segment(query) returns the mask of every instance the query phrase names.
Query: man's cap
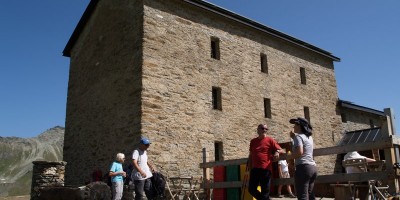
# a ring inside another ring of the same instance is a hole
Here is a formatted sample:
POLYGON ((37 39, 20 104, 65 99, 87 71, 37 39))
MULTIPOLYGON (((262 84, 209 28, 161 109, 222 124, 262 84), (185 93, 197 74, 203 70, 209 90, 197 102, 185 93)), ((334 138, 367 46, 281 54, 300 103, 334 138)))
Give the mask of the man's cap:
POLYGON ((142 139, 141 137, 140 143, 146 145, 151 144, 150 140, 148 138, 144 137, 142 139))

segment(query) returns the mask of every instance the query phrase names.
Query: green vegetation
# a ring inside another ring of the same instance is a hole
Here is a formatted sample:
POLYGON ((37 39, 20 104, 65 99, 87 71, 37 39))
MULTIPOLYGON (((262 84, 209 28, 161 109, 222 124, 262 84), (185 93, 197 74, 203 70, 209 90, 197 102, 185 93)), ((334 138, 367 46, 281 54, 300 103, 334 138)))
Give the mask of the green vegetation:
POLYGON ((12 184, 8 191, 8 196, 25 195, 30 194, 31 187, 32 171, 33 161, 38 160, 57 161, 61 161, 62 159, 63 150, 64 128, 60 127, 55 127, 46 131, 35 138, 22 138, 10 137, 0 138, 0 179, 5 179, 1 182, 13 183, 12 184))

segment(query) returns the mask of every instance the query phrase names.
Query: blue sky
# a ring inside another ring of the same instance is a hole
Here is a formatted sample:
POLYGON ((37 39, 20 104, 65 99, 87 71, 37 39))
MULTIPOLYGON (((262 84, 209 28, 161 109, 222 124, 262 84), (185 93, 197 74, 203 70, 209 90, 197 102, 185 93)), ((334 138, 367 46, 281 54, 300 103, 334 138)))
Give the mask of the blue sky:
MULTIPOLYGON (((277 1, 263 0, 210 0, 210 2, 248 18, 331 52, 343 61, 334 63, 338 88, 339 98, 350 101, 356 104, 380 110, 390 107, 396 112, 400 113, 400 91, 398 87, 400 83, 400 11, 400 1, 396 0, 377 1, 373 0, 340 0, 330 1, 312 0, 304 1, 282 0, 277 1)), ((66 0, 62 1, 48 0, 32 1, 20 0, 2 1, 0 8, 0 120, 0 136, 33 137, 48 129, 57 125, 64 126, 65 118, 69 63, 69 58, 63 57, 62 51, 90 0, 66 0)))

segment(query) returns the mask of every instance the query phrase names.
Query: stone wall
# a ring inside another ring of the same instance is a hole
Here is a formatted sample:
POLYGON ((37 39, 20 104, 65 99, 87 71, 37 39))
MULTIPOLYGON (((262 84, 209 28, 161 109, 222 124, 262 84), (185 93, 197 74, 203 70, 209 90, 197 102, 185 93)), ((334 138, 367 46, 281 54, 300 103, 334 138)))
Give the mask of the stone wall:
MULTIPOLYGON (((223 142, 223 159, 245 158, 248 154, 248 146, 251 138, 256 137, 256 128, 259 123, 267 123, 270 127, 269 134, 280 142, 289 142, 288 134, 292 127, 288 122, 290 118, 304 116, 304 106, 310 107, 311 122, 314 126, 314 134, 315 148, 333 146, 340 136, 340 116, 336 113, 337 91, 332 59, 302 48, 215 14, 180 1, 145 1, 144 22, 142 131, 153 141, 149 154, 151 159, 166 170, 168 175, 202 175, 198 165, 202 160, 202 147, 206 148, 209 153, 210 160, 214 159, 214 142, 223 142), (222 110, 212 109, 212 87, 220 87, 222 95, 222 110), (211 58, 210 42, 212 37, 218 38, 220 43, 220 60, 211 58), (264 118, 264 98, 271 99, 272 118, 264 118), (268 59, 268 74, 261 72, 260 53, 266 54, 268 59), (307 85, 300 84, 300 67, 306 68, 307 85)), ((336 156, 316 157, 321 174, 332 173, 336 156)))
POLYGON ((34 161, 33 164, 32 180, 31 191, 31 200, 39 200, 40 198, 40 191, 46 188, 64 186, 64 181, 65 167, 67 163, 62 161, 60 162, 37 161, 36 161, 34 161))
MULTIPOLYGON (((206 148, 209 154, 210 160, 213 160, 215 142, 223 142, 223 159, 246 158, 250 139, 256 136, 256 128, 259 123, 267 123, 270 128, 269 134, 279 142, 288 142, 291 125, 287 122, 290 118, 304 116, 304 107, 309 107, 311 120, 314 127, 315 148, 332 146, 340 133, 340 117, 336 112, 337 90, 333 63, 332 59, 216 14, 178 0, 152 0, 134 1, 124 0, 116 2, 112 0, 101 0, 79 37, 71 53, 70 75, 69 79, 64 154, 64 159, 69 163, 67 167, 66 185, 81 185, 90 180, 91 173, 99 167, 105 174, 116 153, 123 152, 129 158, 140 136, 145 135, 153 142, 149 150, 150 160, 167 176, 201 175, 199 164, 202 160, 202 148, 206 148), (212 87, 221 87, 222 101, 222 110, 212 109, 212 87), (220 60, 210 58, 210 41, 213 36, 220 40, 220 60), (267 55, 268 63, 268 73, 260 72, 260 53, 267 55), (264 118, 264 97, 271 100, 271 118, 264 118), (300 68, 304 68, 306 72, 307 84, 303 85, 300 80, 300 68)), ((317 158, 321 174, 333 172, 332 164, 336 158, 328 157, 317 158)))
POLYGON ((100 169, 103 173, 107 173, 112 162, 118 152, 126 153, 128 159, 141 135, 141 73, 142 57, 141 53, 142 39, 142 23, 143 7, 141 1, 122 0, 117 2, 112 0, 101 0, 81 34, 71 53, 70 71, 68 89, 64 151, 63 159, 68 162, 66 177, 66 184, 70 185, 79 186, 91 181, 91 176, 94 171, 100 169))
POLYGON ((383 116, 367 112, 365 112, 358 110, 346 108, 341 108, 341 113, 345 115, 346 120, 342 123, 342 133, 351 131, 367 129, 375 127, 381 127, 382 125, 383 120, 383 116))

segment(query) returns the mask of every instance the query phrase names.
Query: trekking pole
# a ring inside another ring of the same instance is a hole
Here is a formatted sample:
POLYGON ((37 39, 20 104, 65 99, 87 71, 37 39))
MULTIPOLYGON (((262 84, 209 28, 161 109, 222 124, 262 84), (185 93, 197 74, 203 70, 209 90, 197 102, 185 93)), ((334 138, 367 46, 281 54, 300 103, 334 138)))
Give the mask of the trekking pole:
POLYGON ((244 200, 246 188, 247 188, 247 185, 249 173, 249 160, 247 160, 245 173, 242 184, 241 191, 242 195, 241 196, 241 200, 244 200))

